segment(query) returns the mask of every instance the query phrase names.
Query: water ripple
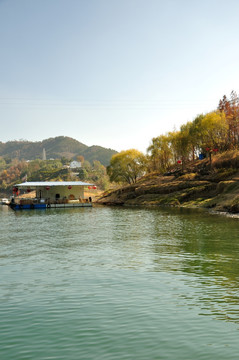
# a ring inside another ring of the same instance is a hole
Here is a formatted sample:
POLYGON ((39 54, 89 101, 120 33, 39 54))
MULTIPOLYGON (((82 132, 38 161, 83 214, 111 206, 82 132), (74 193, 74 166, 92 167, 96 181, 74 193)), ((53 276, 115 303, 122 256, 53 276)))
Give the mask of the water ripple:
POLYGON ((202 212, 174 209, 141 209, 95 208, 85 209, 22 212, 0 211, 1 230, 0 237, 0 289, 0 357, 5 360, 81 359, 86 360, 158 359, 167 360, 215 359, 219 360, 236 359, 239 350, 238 339, 239 306, 238 297, 239 257, 238 220, 208 215, 202 212))

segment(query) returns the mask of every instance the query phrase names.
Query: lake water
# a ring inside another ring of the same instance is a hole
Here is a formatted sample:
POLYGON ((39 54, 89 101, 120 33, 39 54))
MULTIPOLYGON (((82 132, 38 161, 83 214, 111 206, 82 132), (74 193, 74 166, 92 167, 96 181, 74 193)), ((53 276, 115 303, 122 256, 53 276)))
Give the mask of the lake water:
POLYGON ((0 214, 0 360, 44 360, 48 359, 67 360, 112 360, 116 359, 161 360, 220 360, 239 359, 239 219, 210 214, 204 211, 181 209, 154 209, 97 207, 81 209, 35 210, 15 212, 2 205, 0 214))

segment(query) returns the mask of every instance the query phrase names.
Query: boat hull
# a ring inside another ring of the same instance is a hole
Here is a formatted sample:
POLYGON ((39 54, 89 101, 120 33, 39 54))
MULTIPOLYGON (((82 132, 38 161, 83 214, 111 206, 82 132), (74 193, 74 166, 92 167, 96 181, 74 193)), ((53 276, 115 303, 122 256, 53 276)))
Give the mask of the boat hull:
POLYGON ((79 203, 67 204, 69 203, 63 204, 44 204, 46 203, 41 204, 37 203, 39 204, 10 204, 10 207, 14 210, 27 210, 42 209, 46 209, 67 208, 71 208, 88 207, 92 207, 92 203, 79 203))

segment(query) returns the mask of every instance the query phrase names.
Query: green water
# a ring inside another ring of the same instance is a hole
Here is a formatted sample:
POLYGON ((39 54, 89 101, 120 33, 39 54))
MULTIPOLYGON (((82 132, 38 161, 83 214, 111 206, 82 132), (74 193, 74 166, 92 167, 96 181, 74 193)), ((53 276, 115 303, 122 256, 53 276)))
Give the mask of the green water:
POLYGON ((210 214, 202 211, 173 209, 138 209, 97 207, 90 209, 46 210, 14 212, 3 205, 0 209, 0 359, 7 360, 73 359, 92 360, 136 359, 189 360, 195 359, 216 360, 238 359, 239 343, 239 219, 210 214))

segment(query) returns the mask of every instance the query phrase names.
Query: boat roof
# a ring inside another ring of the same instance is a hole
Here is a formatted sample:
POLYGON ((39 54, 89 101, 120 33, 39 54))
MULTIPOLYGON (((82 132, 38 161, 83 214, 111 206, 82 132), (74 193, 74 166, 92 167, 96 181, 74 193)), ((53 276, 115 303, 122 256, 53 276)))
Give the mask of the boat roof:
POLYGON ((87 183, 79 181, 44 181, 42 182, 25 182, 18 184, 17 184, 14 186, 21 187, 29 187, 27 188, 35 187, 50 186, 48 187, 59 186, 90 186, 95 185, 91 183, 87 183))

